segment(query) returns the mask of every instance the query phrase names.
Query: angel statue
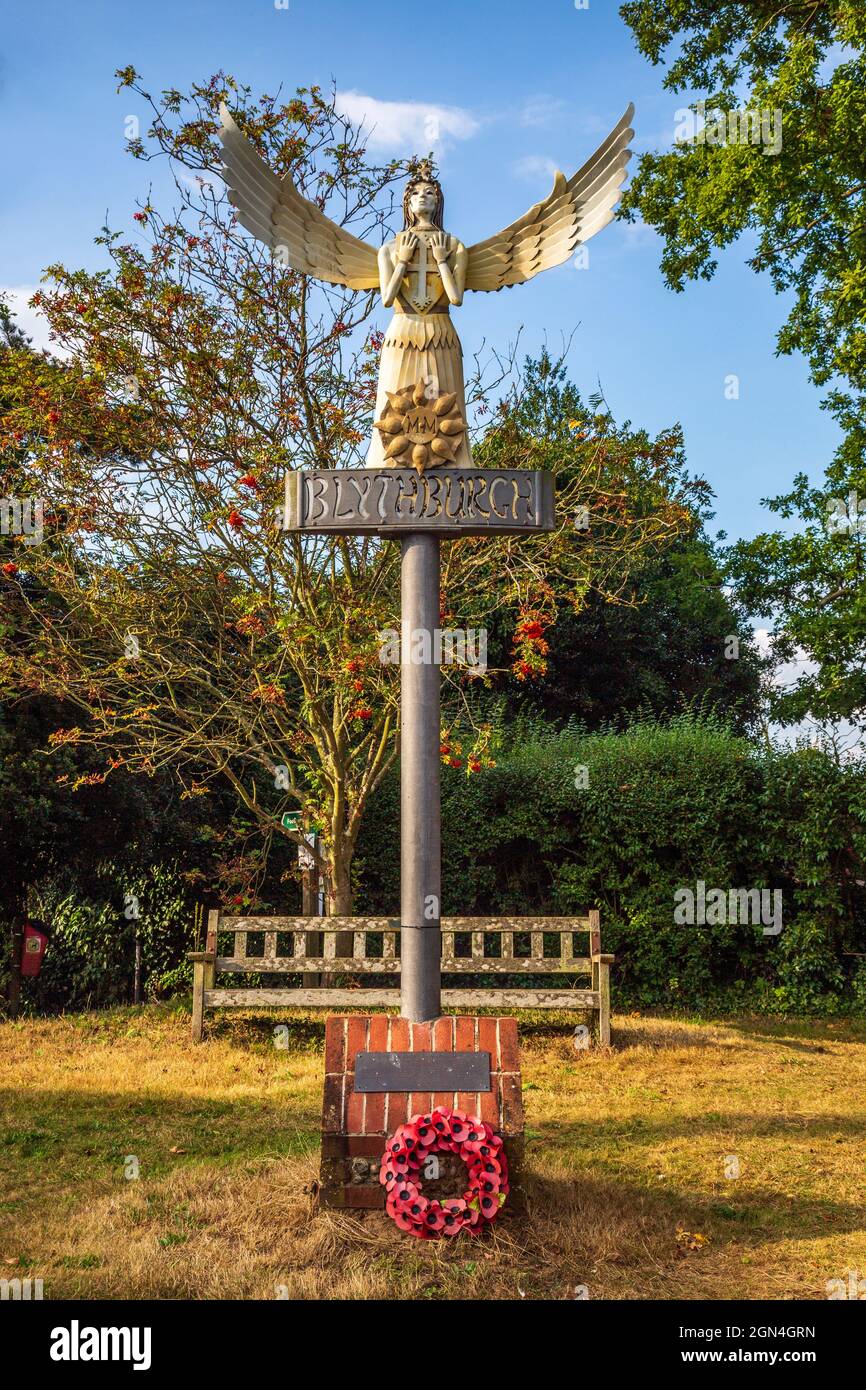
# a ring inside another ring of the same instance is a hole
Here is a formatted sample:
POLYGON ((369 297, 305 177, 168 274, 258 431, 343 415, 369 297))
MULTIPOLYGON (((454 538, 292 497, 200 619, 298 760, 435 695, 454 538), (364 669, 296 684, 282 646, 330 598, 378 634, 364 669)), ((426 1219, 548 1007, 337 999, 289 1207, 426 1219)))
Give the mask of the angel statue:
POLYGON ((592 156, 568 181, 558 170, 550 194, 504 230, 468 248, 443 227, 443 191, 428 160, 413 161, 403 200, 404 229, 378 251, 334 222, 297 191, 288 173, 280 180, 240 132, 224 104, 220 107, 225 183, 241 224, 298 272, 354 290, 379 289, 384 307, 395 308, 381 350, 374 430, 367 457, 368 467, 413 466, 420 472, 439 463, 471 467, 461 346, 449 309, 462 303, 465 290, 494 291, 527 281, 541 271, 559 265, 612 219, 629 160, 633 104, 592 156))

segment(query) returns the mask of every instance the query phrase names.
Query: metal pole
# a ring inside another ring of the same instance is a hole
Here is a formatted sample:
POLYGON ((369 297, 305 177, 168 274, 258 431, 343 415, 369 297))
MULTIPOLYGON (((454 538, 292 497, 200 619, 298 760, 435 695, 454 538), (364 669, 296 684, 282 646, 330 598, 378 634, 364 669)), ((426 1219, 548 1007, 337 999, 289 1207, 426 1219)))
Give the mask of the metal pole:
POLYGON ((441 888, 440 781, 440 671, 434 644, 439 624, 440 588, 439 539, 433 534, 415 533, 402 538, 401 595, 401 1016, 420 1023, 440 1016, 441 954, 440 902, 441 888))

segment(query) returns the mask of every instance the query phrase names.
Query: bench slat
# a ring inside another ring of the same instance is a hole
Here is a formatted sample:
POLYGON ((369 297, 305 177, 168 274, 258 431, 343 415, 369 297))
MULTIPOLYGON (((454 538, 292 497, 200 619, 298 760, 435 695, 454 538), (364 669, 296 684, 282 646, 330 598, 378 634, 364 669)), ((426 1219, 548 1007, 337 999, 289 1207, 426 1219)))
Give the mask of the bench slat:
MULTIPOLYGON (((263 957, 249 957, 244 960, 238 960, 232 957, 219 957, 216 961, 216 972, 240 974, 257 973, 295 973, 299 972, 354 973, 399 973, 401 963, 398 957, 327 957, 303 955, 299 957, 285 957, 269 960, 263 957)), ((587 958, 573 958, 566 963, 555 957, 541 959, 529 957, 511 958, 489 957, 483 958, 442 956, 441 967, 442 973, 519 974, 555 973, 590 974, 592 962, 587 958)))
MULTIPOLYGON (((204 991, 204 1007, 243 1007, 253 1009, 272 1006, 301 1007, 355 1007, 359 1005, 400 1005, 400 991, 396 989, 351 990, 329 989, 250 989, 214 989, 204 991)), ((599 992, 589 990, 476 990, 455 989, 442 991, 442 1004, 449 1007, 489 1007, 499 1009, 504 1005, 520 1008, 595 1009, 599 1006, 599 992)))
MULTIPOLYGON (((226 916, 220 918, 219 928, 220 932, 286 932, 298 930, 316 930, 326 926, 328 930, 345 931, 395 931, 401 929, 399 918, 371 917, 330 917, 326 918, 298 917, 252 917, 226 916)), ((442 930, 468 932, 481 930, 486 932, 541 931, 554 933, 566 931, 590 931, 589 917, 474 917, 447 917, 441 919, 442 930)))

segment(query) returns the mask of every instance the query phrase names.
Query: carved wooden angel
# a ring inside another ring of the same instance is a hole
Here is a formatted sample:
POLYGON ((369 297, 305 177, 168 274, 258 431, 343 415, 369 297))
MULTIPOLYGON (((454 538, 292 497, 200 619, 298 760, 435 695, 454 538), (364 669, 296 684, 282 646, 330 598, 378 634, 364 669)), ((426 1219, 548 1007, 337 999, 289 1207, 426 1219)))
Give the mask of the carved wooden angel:
POLYGON ((450 317, 450 306, 461 304, 465 290, 493 291, 527 281, 541 271, 559 265, 612 219, 629 160, 633 104, 587 162, 568 180, 557 170, 551 193, 503 231, 469 247, 443 229, 443 192, 427 161, 422 161, 408 181, 403 201, 404 229, 378 251, 328 218, 316 205, 299 194, 288 174, 278 179, 238 129, 224 104, 221 109, 225 183, 241 224, 299 272, 355 290, 379 289, 384 306, 395 308, 381 351, 376 413, 381 427, 374 430, 367 458, 368 467, 405 462, 388 448, 387 416, 410 399, 410 390, 417 388, 415 400, 438 401, 464 427, 452 426, 446 460, 460 466, 470 466, 461 344, 450 317))

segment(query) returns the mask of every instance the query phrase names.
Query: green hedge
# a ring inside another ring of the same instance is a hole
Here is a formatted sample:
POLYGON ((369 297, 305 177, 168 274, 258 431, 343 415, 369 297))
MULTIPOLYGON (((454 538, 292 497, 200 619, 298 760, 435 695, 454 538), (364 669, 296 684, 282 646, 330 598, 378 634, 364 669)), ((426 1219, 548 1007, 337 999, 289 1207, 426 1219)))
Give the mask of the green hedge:
POLYGON ((92 878, 87 896, 71 885, 71 875, 48 880, 34 894, 35 915, 50 924, 51 935, 40 977, 24 982, 22 997, 25 1012, 48 1013, 64 1009, 89 1009, 132 1000, 136 926, 142 943, 144 997, 153 999, 191 988, 191 968, 184 957, 193 947, 195 901, 182 877, 179 865, 163 864, 131 875, 107 863, 92 878))
MULTIPOLYGON (((473 775, 443 766, 443 915, 583 914, 591 905, 602 908, 602 945, 617 956, 614 974, 615 1007, 866 1014, 866 770, 862 763, 841 764, 819 749, 760 749, 711 720, 682 717, 667 724, 637 723, 624 732, 589 734, 574 726, 558 732, 532 722, 512 725, 495 767, 473 775), (701 880, 709 887, 782 890, 784 926, 779 936, 764 936, 759 925, 681 925, 674 921, 674 893, 701 880), (575 770, 584 766, 588 785, 581 787, 575 770)), ((83 895, 72 863, 64 877, 39 885, 37 910, 54 928, 41 978, 24 986, 24 1008, 36 1012, 104 1005, 131 997, 135 923, 124 913, 127 892, 139 897, 146 994, 159 997, 190 988, 185 953, 192 946, 194 894, 179 866, 168 862, 150 869, 104 866, 83 895)), ((395 915, 399 909, 399 773, 396 768, 370 804, 354 866, 357 912, 395 915)), ((295 911, 296 886, 283 883, 257 911, 295 911)))
MULTIPOLYGON (((759 749, 713 721, 683 717, 666 724, 640 723, 621 733, 554 732, 530 725, 514 729, 494 768, 470 776, 443 766, 443 915, 569 914, 601 907, 603 948, 617 955, 614 978, 618 1007, 750 1008, 819 1013, 866 1010, 866 960, 853 953, 866 951, 866 841, 866 777, 862 763, 841 765, 819 749, 759 749), (784 921, 779 936, 765 936, 759 925, 678 925, 674 920, 674 892, 702 880, 708 888, 781 889, 784 921)), ((365 824, 356 866, 358 911, 392 913, 399 900, 399 855, 393 832, 399 818, 399 788, 396 774, 377 796, 365 824)))

